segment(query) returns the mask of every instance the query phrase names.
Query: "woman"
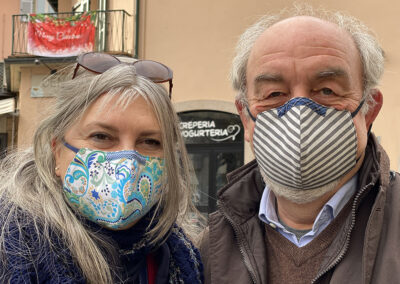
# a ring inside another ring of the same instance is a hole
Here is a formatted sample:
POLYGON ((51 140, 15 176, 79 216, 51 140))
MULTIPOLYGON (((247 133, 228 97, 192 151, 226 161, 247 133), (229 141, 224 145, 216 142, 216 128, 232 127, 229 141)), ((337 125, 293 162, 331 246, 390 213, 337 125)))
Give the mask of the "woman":
POLYGON ((198 252, 184 232, 192 236, 196 234, 197 216, 191 201, 188 160, 177 124, 177 118, 165 89, 158 83, 168 81, 172 89, 172 71, 160 63, 149 61, 138 61, 133 64, 122 63, 110 54, 88 53, 79 56, 77 66, 68 75, 70 79, 59 84, 54 111, 36 130, 32 149, 12 155, 4 160, 1 166, 0 187, 0 221, 1 283, 202 283, 202 266, 198 252))

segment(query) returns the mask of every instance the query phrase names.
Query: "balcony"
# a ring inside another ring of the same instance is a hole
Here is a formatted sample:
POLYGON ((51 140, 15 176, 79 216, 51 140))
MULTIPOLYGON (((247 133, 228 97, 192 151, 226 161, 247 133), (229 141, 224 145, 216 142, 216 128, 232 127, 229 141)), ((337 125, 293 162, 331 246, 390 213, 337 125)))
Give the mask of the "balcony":
MULTIPOLYGON (((135 25, 133 16, 124 10, 98 10, 88 12, 91 16, 91 21, 95 28, 95 36, 93 48, 93 51, 132 56, 137 58, 137 39, 135 25)), ((12 18, 13 22, 12 43, 12 52, 11 56, 16 57, 22 57, 33 56, 28 53, 28 31, 29 15, 24 14, 22 15, 13 15, 12 18)), ((63 13, 49 13, 39 15, 59 20, 68 20, 73 18, 82 14, 81 12, 67 12, 63 13)))

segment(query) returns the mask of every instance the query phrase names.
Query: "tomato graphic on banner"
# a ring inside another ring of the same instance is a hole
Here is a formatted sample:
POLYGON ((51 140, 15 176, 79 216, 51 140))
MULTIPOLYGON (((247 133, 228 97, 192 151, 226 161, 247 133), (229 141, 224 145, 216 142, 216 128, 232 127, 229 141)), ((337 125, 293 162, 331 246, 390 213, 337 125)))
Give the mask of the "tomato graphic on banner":
POLYGON ((36 14, 31 14, 28 26, 28 44, 27 48, 29 53, 33 55, 53 57, 57 57, 74 56, 84 52, 93 51, 95 36, 95 26, 93 22, 94 12, 89 13, 91 14, 85 13, 62 19, 46 15, 36 14))

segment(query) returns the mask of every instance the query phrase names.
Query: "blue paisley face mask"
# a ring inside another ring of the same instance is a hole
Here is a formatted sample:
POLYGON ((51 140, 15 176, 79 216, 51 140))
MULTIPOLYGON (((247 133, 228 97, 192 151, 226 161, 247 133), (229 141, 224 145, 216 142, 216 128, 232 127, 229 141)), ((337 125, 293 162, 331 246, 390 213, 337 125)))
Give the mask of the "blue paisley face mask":
POLYGON ((128 227, 145 215, 160 198, 163 184, 164 159, 160 158, 143 156, 134 150, 109 152, 84 148, 78 149, 64 142, 64 145, 76 153, 75 157, 68 167, 63 184, 63 189, 69 204, 90 220, 104 227, 112 229, 123 229, 128 227))

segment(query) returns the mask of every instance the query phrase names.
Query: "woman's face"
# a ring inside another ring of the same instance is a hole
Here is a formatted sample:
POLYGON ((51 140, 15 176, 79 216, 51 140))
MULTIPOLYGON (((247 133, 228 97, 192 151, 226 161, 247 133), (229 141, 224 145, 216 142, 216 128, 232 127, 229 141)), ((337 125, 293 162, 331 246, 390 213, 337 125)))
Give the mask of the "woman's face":
MULTIPOLYGON (((144 156, 163 157, 162 136, 160 127, 152 108, 143 98, 139 96, 132 101, 126 108, 114 107, 117 100, 114 96, 106 105, 102 104, 106 96, 101 96, 87 109, 82 118, 66 131, 64 139, 67 143, 77 148, 87 148, 95 150, 108 151, 135 150, 144 156)), ((68 167, 76 153, 66 147, 61 142, 54 146, 54 153, 56 164, 56 176, 57 174, 63 181, 68 167)))

